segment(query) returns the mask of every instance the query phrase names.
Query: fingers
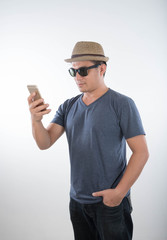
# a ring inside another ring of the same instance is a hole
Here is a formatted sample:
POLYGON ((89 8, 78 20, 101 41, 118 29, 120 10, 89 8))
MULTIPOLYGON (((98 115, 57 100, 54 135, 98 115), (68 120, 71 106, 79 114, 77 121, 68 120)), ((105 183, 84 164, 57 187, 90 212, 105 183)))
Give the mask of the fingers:
POLYGON ((34 101, 34 99, 36 94, 35 92, 31 94, 30 95, 27 100, 28 100, 29 108, 31 115, 33 120, 38 121, 42 120, 43 115, 45 115, 51 112, 51 109, 47 109, 49 105, 50 104, 44 104, 44 99, 41 99, 43 98, 34 101))
POLYGON ((48 113, 52 110, 51 109, 47 109, 49 106, 49 104, 41 104, 43 105, 39 104, 44 102, 42 101, 43 102, 36 100, 38 101, 36 101, 31 104, 30 105, 30 111, 32 114, 43 113, 40 115, 43 115, 48 113))
POLYGON ((36 94, 34 91, 28 98, 27 101, 28 99, 28 103, 29 105, 30 111, 34 109, 35 109, 35 112, 43 111, 44 110, 49 106, 48 104, 44 104, 44 99, 40 98, 40 99, 34 101, 34 98, 36 94))
POLYGON ((43 116, 50 113, 51 111, 51 109, 47 109, 47 107, 50 105, 46 104, 44 104, 35 108, 30 108, 31 116, 33 121, 38 122, 42 120, 43 116))
POLYGON ((36 94, 36 92, 31 93, 33 94, 29 94, 31 95, 27 98, 29 106, 31 103, 32 103, 34 98, 36 94))
POLYGON ((44 108, 47 110, 40 111, 33 114, 37 117, 40 117, 47 114, 51 112, 51 109, 48 109, 44 108))
POLYGON ((37 109, 37 112, 42 110, 46 108, 47 107, 49 106, 46 104, 44 104, 44 100, 42 99, 38 99, 38 100, 31 102, 29 106, 31 111, 31 109, 37 109))
POLYGON ((117 189, 108 189, 101 191, 92 193, 93 196, 96 197, 103 197, 103 203, 108 206, 113 207, 120 205, 121 202, 123 198, 117 193, 119 192, 115 190, 117 189))
POLYGON ((93 193, 91 194, 95 197, 103 196, 104 195, 104 191, 100 191, 98 192, 93 193))

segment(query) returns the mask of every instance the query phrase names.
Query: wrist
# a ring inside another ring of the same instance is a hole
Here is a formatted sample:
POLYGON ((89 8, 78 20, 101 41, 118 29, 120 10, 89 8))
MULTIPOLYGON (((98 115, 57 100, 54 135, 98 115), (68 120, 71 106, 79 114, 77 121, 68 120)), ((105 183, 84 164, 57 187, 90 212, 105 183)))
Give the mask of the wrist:
POLYGON ((39 120, 32 119, 32 125, 33 127, 37 127, 41 125, 43 123, 41 122, 43 121, 39 120))
POLYGON ((115 189, 117 196, 121 199, 123 199, 124 198, 126 194, 119 186, 119 184, 115 189))
POLYGON ((43 119, 37 119, 32 116, 31 115, 32 124, 36 124, 37 122, 37 124, 43 122, 41 120, 43 119))

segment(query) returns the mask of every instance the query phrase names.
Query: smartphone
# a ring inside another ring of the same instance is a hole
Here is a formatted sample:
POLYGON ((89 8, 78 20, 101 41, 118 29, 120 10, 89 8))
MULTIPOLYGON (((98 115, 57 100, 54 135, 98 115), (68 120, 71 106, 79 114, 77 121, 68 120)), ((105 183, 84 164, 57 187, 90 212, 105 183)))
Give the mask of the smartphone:
MULTIPOLYGON (((35 95, 33 100, 35 101, 41 98, 42 98, 38 88, 36 85, 27 85, 28 91, 29 89, 30 94, 34 92, 36 92, 36 95, 35 95)), ((43 105, 45 103, 41 103, 37 106, 43 105)), ((47 110, 45 109, 41 111, 47 110)))
POLYGON ((40 99, 41 97, 41 95, 39 91, 37 86, 35 85, 27 85, 28 91, 29 89, 30 94, 34 92, 36 92, 36 94, 34 98, 34 101, 40 99))

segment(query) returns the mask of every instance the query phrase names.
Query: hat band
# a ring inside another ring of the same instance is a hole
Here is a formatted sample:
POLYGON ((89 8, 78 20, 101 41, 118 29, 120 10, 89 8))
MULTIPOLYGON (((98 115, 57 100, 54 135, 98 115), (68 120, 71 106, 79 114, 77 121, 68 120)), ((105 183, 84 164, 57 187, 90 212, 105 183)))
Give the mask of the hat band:
POLYGON ((85 56, 93 56, 106 57, 104 55, 98 54, 75 54, 77 55, 72 55, 71 58, 73 58, 85 56))

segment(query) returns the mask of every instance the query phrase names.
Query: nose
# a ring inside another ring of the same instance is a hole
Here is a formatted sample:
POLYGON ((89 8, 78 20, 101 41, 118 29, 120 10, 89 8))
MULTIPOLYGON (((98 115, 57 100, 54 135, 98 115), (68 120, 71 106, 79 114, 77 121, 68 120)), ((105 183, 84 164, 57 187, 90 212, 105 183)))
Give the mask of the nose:
POLYGON ((76 75, 75 80, 80 80, 81 78, 81 77, 77 71, 76 75))

